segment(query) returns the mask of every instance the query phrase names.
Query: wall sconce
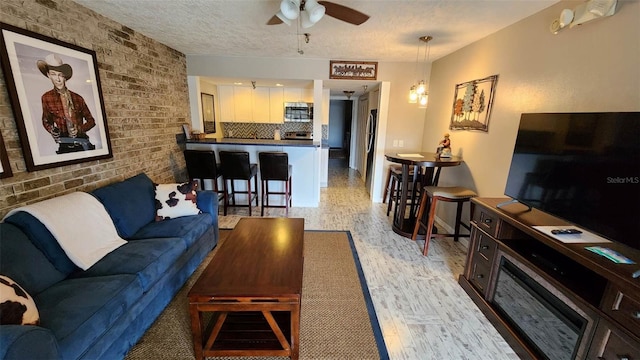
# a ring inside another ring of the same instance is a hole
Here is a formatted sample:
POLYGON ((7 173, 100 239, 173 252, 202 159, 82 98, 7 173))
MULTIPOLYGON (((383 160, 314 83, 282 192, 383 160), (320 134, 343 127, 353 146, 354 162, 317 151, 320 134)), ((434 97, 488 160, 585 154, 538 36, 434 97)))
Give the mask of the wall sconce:
POLYGON ((598 18, 610 16, 614 14, 617 0, 589 0, 586 2, 579 5, 574 9, 563 9, 558 18, 553 20, 550 26, 550 33, 557 34, 562 29, 568 26, 572 28, 576 26, 598 18))

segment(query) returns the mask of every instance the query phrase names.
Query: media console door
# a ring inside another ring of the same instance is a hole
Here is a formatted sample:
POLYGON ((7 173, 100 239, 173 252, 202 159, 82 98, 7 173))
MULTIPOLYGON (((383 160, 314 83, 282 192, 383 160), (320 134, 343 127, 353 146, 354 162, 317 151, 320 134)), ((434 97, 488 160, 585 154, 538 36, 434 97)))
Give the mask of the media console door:
MULTIPOLYGON (((603 260, 584 249, 584 244, 564 244, 532 229, 532 225, 569 225, 561 220, 536 210, 527 211, 526 207, 516 204, 499 209, 495 206, 507 199, 473 198, 471 208, 472 230, 464 272, 459 276, 459 283, 519 356, 524 359, 533 359, 537 357, 536 351, 503 316, 492 302, 496 285, 496 279, 502 251, 518 256, 528 266, 544 276, 593 316, 588 333, 577 358, 595 359, 640 359, 640 278, 635 283, 625 277, 628 269, 603 260), (530 253, 545 254, 566 266, 560 274, 554 274, 552 269, 539 267, 544 265, 529 257, 530 253)), ((640 264, 640 252, 631 249, 619 248, 617 244, 611 244, 617 249, 621 249, 640 264)))

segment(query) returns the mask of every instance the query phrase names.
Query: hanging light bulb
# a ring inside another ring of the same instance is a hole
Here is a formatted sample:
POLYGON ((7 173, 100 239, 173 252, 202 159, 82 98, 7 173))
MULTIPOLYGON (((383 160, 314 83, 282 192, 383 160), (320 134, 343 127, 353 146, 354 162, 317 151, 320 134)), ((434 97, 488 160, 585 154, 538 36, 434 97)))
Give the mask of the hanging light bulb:
POLYGON ((420 95, 419 98, 419 108, 426 108, 428 103, 428 94, 426 91, 425 93, 420 95))
POLYGON ((425 93, 426 91, 426 85, 424 81, 425 80, 421 80, 418 85, 416 91, 418 95, 421 95, 425 93))
POLYGON ((410 88, 409 99, 409 103, 417 103, 418 99, 418 95, 416 90, 416 86, 414 85, 410 88))
MULTIPOLYGON (((415 82, 411 87, 410 89, 409 96, 409 103, 417 103, 418 97, 417 90, 417 86, 415 82)), ((417 77, 418 71, 418 62, 420 50, 420 43, 418 43, 417 51, 416 56, 415 71, 417 77)))

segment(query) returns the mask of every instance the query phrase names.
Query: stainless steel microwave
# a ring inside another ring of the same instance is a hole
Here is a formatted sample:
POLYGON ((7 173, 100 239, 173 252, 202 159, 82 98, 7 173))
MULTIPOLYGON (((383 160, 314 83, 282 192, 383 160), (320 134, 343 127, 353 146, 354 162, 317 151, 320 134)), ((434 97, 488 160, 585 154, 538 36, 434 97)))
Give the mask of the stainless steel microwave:
POLYGON ((296 103, 286 102, 284 105, 284 122, 309 122, 313 120, 313 103, 297 102, 296 103))

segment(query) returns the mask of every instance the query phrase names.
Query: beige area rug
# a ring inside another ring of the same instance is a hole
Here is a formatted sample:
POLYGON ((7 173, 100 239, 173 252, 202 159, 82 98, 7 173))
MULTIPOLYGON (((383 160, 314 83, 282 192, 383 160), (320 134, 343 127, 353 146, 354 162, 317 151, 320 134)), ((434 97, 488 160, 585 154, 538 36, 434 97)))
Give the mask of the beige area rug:
MULTIPOLYGON (((360 280, 362 275, 349 232, 306 231, 304 241, 304 267, 300 343, 300 359, 341 359, 388 359, 387 353, 366 287, 360 280)), ((194 359, 194 355, 188 309, 187 293, 215 253, 215 249, 203 262, 152 326, 126 356, 126 360, 173 359, 194 359)), ((213 359, 289 359, 285 357, 217 357, 213 359)), ((221 233, 221 245, 225 240, 230 232, 224 229, 221 233)))

